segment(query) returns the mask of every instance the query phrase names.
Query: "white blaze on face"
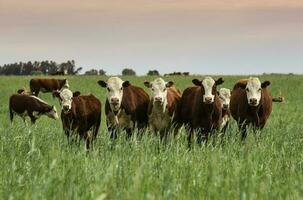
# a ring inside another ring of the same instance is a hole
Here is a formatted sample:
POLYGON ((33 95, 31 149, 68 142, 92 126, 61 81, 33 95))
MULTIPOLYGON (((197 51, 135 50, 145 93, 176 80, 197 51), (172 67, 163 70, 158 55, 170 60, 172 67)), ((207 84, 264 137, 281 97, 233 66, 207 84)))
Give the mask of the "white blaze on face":
POLYGON ((153 103, 158 103, 162 104, 167 101, 167 90, 166 83, 162 78, 158 78, 151 82, 151 87, 152 93, 153 103))
POLYGON ((51 111, 50 111, 47 113, 46 114, 47 116, 54 119, 58 119, 59 118, 58 115, 57 110, 55 106, 53 106, 51 111))
POLYGON ((118 77, 112 77, 108 79, 107 84, 107 98, 110 104, 112 110, 114 111, 118 111, 120 108, 122 100, 123 94, 123 85, 122 87, 123 81, 118 77))
POLYGON ((71 108, 72 101, 73 95, 73 93, 68 89, 63 89, 60 93, 61 103, 62 109, 65 111, 69 111, 71 108))
POLYGON ((205 94, 203 96, 203 102, 206 103, 213 103, 214 101, 214 97, 215 97, 212 93, 212 89, 215 83, 215 82, 211 77, 207 77, 202 81, 202 85, 204 88, 205 94))
POLYGON ((246 87, 246 92, 247 96, 248 104, 254 106, 258 106, 261 98, 261 91, 262 91, 261 87, 261 83, 259 79, 257 78, 250 77, 248 80, 246 87))
POLYGON ((222 108, 226 110, 227 109, 229 108, 231 93, 230 89, 225 88, 221 88, 219 91, 219 97, 221 105, 222 108))

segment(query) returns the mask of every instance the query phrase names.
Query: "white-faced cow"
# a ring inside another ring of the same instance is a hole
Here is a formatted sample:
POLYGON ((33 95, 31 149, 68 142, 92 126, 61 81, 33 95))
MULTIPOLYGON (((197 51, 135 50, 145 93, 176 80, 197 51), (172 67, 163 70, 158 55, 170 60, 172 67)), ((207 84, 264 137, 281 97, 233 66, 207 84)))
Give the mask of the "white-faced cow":
POLYGON ((10 98, 9 100, 9 104, 10 120, 13 121, 14 114, 16 114, 22 117, 24 121, 26 116, 30 117, 32 123, 34 124, 39 117, 43 115, 45 115, 53 119, 58 119, 58 116, 57 111, 55 106, 51 106, 47 103, 39 98, 35 96, 20 94, 13 94, 10 98))
POLYGON ((32 94, 36 96, 38 96, 38 95, 40 91, 44 93, 49 92, 51 92, 63 89, 64 88, 69 88, 69 85, 67 80, 65 79, 50 79, 38 78, 36 79, 31 79, 30 82, 30 89, 32 94))
POLYGON ((188 126, 189 130, 188 141, 190 147, 191 143, 194 130, 197 132, 197 139, 198 143, 201 143, 203 139, 207 139, 210 132, 214 130, 218 130, 222 122, 222 110, 219 98, 217 94, 217 86, 224 82, 222 78, 215 80, 211 77, 207 77, 201 81, 197 79, 191 80, 196 86, 185 89, 182 96, 181 101, 181 110, 180 114, 181 120, 184 124, 188 126))
POLYGON ((243 79, 238 81, 235 85, 233 89, 231 97, 230 106, 231 113, 234 119, 238 122, 238 126, 241 132, 242 139, 246 138, 246 127, 248 124, 252 124, 254 129, 262 129, 266 123, 266 122, 270 115, 272 110, 272 99, 267 89, 270 84, 270 81, 264 81, 262 84, 258 78, 251 77, 248 79, 243 79))
POLYGON ((230 103, 231 93, 230 89, 224 88, 220 88, 219 92, 218 90, 218 95, 220 100, 222 111, 222 123, 220 128, 223 133, 225 133, 229 123, 230 117, 230 103))
POLYGON ((61 118, 64 131, 69 141, 71 135, 76 132, 80 138, 84 138, 86 142, 86 148, 89 149, 92 141, 96 139, 100 125, 101 121, 101 103, 95 96, 91 94, 87 95, 80 95, 80 92, 72 92, 67 88, 60 91, 54 91, 53 95, 59 99, 60 104, 62 108, 61 114, 61 118), (89 131, 92 131, 92 138, 89 132, 89 131))
POLYGON ((143 82, 146 87, 151 89, 152 94, 151 96, 151 100, 149 104, 148 112, 149 120, 149 126, 151 130, 155 133, 160 133, 161 139, 166 138, 169 130, 171 127, 176 128, 178 120, 178 111, 179 105, 181 98, 181 92, 174 87, 174 83, 172 81, 166 82, 161 78, 158 78, 151 82, 147 81, 143 82))
POLYGON ((112 138, 116 138, 117 132, 120 128, 126 130, 128 137, 131 137, 132 130, 136 127, 140 129, 147 127, 148 119, 147 112, 149 101, 149 97, 147 93, 141 88, 130 84, 129 81, 123 81, 118 77, 111 77, 106 82, 102 80, 98 81, 98 84, 102 87, 107 89, 107 97, 105 105, 106 122, 112 138))

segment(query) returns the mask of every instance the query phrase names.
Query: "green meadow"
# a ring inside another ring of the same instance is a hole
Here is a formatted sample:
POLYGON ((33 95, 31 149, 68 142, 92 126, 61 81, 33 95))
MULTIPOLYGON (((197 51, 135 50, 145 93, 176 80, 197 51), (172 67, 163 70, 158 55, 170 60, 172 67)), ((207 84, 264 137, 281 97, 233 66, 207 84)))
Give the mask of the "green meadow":
MULTIPOLYGON (((255 135, 250 128, 248 138, 243 142, 239 139, 237 127, 233 119, 224 139, 213 138, 207 144, 200 146, 195 144, 190 151, 187 146, 186 133, 183 127, 179 130, 179 134, 164 144, 160 143, 158 138, 146 131, 141 139, 133 138, 127 141, 122 132, 113 146, 106 128, 104 111, 102 113, 102 124, 94 148, 86 154, 84 142, 79 146, 75 144, 68 145, 67 140, 62 130, 61 120, 53 120, 43 116, 32 126, 29 119, 24 123, 20 117, 15 117, 13 123, 9 122, 8 102, 9 96, 21 88, 29 88, 29 81, 32 77, 4 76, 0 78, 1 91, 0 104, 0 199, 129 199, 133 200, 150 199, 281 199, 303 199, 303 76, 295 75, 269 75, 259 77, 261 81, 270 79, 271 83, 269 89, 273 97, 282 94, 286 99, 285 103, 274 103, 273 111, 265 128, 255 135)), ((104 107, 106 96, 106 90, 97 84, 98 80, 108 78, 100 76, 69 76, 68 80, 72 91, 78 90, 83 94, 92 93, 100 99, 104 107)), ((193 76, 181 77, 175 76, 163 78, 167 81, 172 80, 179 89, 183 90, 187 87, 192 85, 193 76)), ((152 80, 157 77, 121 77, 125 80, 129 80, 132 84, 144 87, 143 80, 152 80)), ((50 93, 40 93, 39 97, 51 104, 56 106, 60 113, 60 107, 57 99, 53 99, 50 93)), ((232 88, 235 81, 243 77, 235 76, 223 76, 225 82, 220 87, 232 88)))

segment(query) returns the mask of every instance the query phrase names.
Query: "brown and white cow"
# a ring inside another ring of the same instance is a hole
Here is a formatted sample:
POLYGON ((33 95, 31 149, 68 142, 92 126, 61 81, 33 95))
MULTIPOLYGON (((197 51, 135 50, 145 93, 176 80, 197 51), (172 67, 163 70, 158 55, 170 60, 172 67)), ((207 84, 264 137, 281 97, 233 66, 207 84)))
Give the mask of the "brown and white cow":
POLYGON ((32 123, 34 124, 39 117, 43 115, 45 115, 53 119, 58 119, 58 116, 57 111, 55 106, 51 106, 47 103, 39 98, 35 96, 20 94, 14 94, 10 97, 9 101, 9 105, 10 119, 12 123, 14 115, 15 114, 16 114, 22 117, 25 122, 25 117, 28 116, 30 117, 32 123))
POLYGON ((193 134, 193 130, 197 132, 197 139, 200 144, 203 138, 207 139, 210 132, 214 130, 218 130, 222 122, 222 111, 220 102, 219 98, 217 94, 217 86, 224 82, 222 78, 215 80, 211 77, 207 77, 201 81, 197 79, 193 79, 192 81, 196 86, 185 89, 182 96, 181 101, 181 110, 180 115, 182 123, 188 126, 189 130, 188 141, 190 147, 193 134))
POLYGON ((32 94, 36 96, 38 96, 38 95, 40 91, 44 93, 48 92, 52 92, 58 90, 60 90, 64 88, 69 88, 69 85, 67 79, 51 79, 37 78, 35 79, 31 79, 30 82, 30 89, 32 94))
POLYGON ((232 93, 230 102, 230 106, 231 114, 236 121, 238 122, 238 126, 241 132, 242 139, 245 139, 246 135, 246 125, 252 124, 254 129, 262 129, 266 123, 271 113, 272 109, 272 99, 266 87, 270 85, 270 81, 264 81, 262 84, 259 79, 254 77, 251 77, 247 79, 242 79, 237 82, 234 87, 232 93))
POLYGON ((59 99, 60 104, 62 108, 61 114, 61 118, 64 131, 69 141, 70 137, 73 133, 77 132, 78 136, 86 141, 86 148, 89 149, 92 141, 96 139, 100 125, 101 121, 101 103, 95 96, 91 94, 87 95, 80 95, 80 92, 72 92, 66 88, 61 91, 54 91, 53 95, 59 99), (90 136, 89 131, 92 131, 92 137, 90 136))
POLYGON ((219 92, 218 90, 218 95, 220 100, 222 111, 222 123, 220 128, 223 133, 225 133, 229 123, 231 114, 230 113, 230 101, 231 93, 230 89, 224 88, 220 88, 219 92))
POLYGON ((146 87, 151 89, 152 94, 148 109, 149 122, 149 126, 151 130, 155 133, 160 133, 161 139, 166 138, 169 130, 172 126, 174 129, 177 124, 178 120, 178 111, 179 105, 181 98, 181 92, 174 87, 174 83, 172 81, 166 82, 161 78, 158 78, 151 82, 147 81, 143 82, 146 87))
POLYGON ((122 129, 126 130, 128 137, 131 137, 131 132, 136 127, 140 129, 147 127, 148 119, 147 112, 149 101, 149 97, 147 93, 141 88, 130 84, 129 81, 123 81, 118 77, 110 77, 107 81, 99 80, 98 83, 100 86, 107 89, 107 97, 105 105, 106 122, 112 138, 116 138, 118 129, 122 129))

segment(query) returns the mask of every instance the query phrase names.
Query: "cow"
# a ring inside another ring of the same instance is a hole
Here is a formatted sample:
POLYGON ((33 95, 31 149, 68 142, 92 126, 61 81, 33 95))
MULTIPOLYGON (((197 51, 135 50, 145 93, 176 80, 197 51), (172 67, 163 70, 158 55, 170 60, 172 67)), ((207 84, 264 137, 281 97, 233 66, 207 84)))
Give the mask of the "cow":
POLYGON ((40 91, 44 93, 48 92, 52 92, 58 90, 60 90, 64 88, 69 88, 69 84, 67 79, 50 79, 38 78, 36 79, 31 79, 30 82, 30 89, 32 94, 36 96, 38 96, 38 95, 40 91))
POLYGON ((24 123, 25 122, 25 118, 26 116, 30 117, 32 124, 34 124, 39 117, 43 115, 45 115, 50 118, 54 119, 58 119, 58 116, 57 111, 55 106, 52 106, 47 103, 39 98, 35 96, 22 94, 14 94, 10 96, 9 101, 9 107, 10 119, 12 123, 14 116, 14 114, 16 114, 23 118, 24 123))
POLYGON ((222 84, 224 82, 222 78, 215 80, 210 77, 206 77, 201 81, 197 79, 193 79, 192 81, 195 86, 186 88, 183 93, 181 99, 181 110, 180 112, 181 122, 189 127, 188 142, 189 147, 191 147, 193 132, 197 132, 197 141, 200 145, 203 139, 206 141, 210 133, 214 131, 219 129, 222 122, 222 111, 220 101, 217 92, 217 86, 222 84))
POLYGON ((123 81, 118 77, 110 77, 107 81, 99 80, 98 83, 100 86, 107 89, 107 97, 105 105, 106 123, 112 139, 115 139, 117 136, 117 131, 120 129, 125 130, 129 139, 132 135, 132 132, 136 126, 140 130, 146 128, 148 123, 148 117, 147 113, 149 102, 149 96, 142 88, 132 85, 131 85, 129 81, 123 81))
POLYGON ((61 119, 64 131, 67 137, 68 143, 72 134, 77 133, 77 137, 83 138, 86 142, 86 150, 90 149, 90 146, 93 141, 96 140, 101 121, 101 103, 95 96, 91 94, 85 95, 80 95, 80 91, 73 92, 67 88, 65 88, 61 91, 54 91, 53 95, 58 98, 62 109, 61 114, 61 119), (92 137, 89 133, 89 131, 92 131, 92 137))
POLYGON ((238 80, 233 88, 230 103, 230 109, 232 117, 237 121, 239 129, 241 134, 241 138, 244 139, 246 138, 246 129, 247 125, 252 124, 254 130, 259 129, 263 129, 272 111, 272 99, 267 88, 270 84, 270 81, 265 81, 261 83, 259 78, 253 77, 249 77, 251 78, 238 80))
POLYGON ((155 133, 159 133, 161 140, 167 138, 168 131, 171 127, 176 128, 178 120, 178 111, 179 105, 181 98, 181 92, 174 87, 174 83, 172 81, 166 82, 161 78, 158 78, 151 82, 147 81, 143 82, 146 87, 151 89, 152 94, 148 109, 148 115, 149 119, 148 121, 150 130, 155 133))
POLYGON ((220 88, 220 90, 218 92, 219 99, 221 104, 222 112, 222 123, 220 129, 222 133, 225 133, 229 123, 231 115, 230 112, 230 101, 231 93, 230 89, 224 88, 220 88))

